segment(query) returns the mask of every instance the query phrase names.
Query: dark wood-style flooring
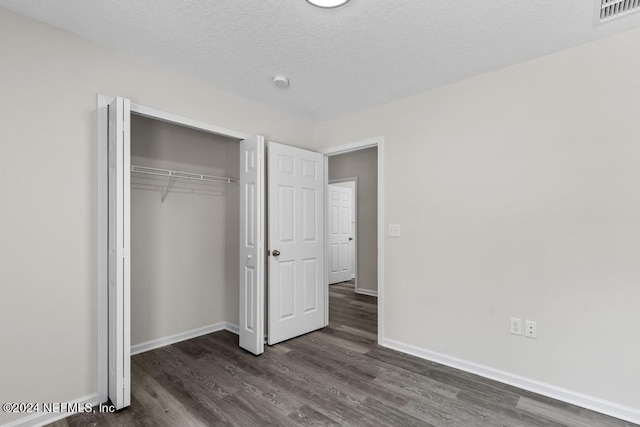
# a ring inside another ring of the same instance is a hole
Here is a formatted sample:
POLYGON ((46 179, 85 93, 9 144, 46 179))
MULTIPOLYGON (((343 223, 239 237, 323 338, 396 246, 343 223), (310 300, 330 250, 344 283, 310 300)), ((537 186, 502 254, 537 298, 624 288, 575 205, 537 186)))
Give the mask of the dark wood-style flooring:
POLYGON ((354 294, 353 284, 346 283, 330 286, 330 325, 326 328, 266 349, 263 355, 256 357, 239 349, 237 336, 228 332, 219 332, 134 356, 132 360, 132 407, 114 414, 78 414, 57 422, 52 426, 208 426, 215 425, 260 426, 338 425, 371 426, 622 426, 630 424, 584 409, 560 402, 470 374, 377 346, 377 303, 376 298, 354 294))

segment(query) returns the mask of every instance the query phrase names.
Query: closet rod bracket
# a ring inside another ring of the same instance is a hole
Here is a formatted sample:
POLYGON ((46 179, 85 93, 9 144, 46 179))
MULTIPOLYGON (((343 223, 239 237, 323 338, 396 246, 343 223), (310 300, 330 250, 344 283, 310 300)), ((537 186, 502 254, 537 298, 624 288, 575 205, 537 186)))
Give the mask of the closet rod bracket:
POLYGON ((162 204, 165 200, 174 182, 175 178, 174 174, 172 172, 170 178, 166 187, 163 191, 161 198, 161 202, 162 204))

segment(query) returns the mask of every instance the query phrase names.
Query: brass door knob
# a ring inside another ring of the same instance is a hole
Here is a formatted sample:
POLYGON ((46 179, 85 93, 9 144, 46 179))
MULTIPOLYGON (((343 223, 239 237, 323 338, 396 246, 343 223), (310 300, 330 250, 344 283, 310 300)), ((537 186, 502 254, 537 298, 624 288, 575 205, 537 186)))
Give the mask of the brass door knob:
POLYGON ((273 256, 278 256, 280 255, 280 251, 278 250, 273 250, 272 252, 273 256))

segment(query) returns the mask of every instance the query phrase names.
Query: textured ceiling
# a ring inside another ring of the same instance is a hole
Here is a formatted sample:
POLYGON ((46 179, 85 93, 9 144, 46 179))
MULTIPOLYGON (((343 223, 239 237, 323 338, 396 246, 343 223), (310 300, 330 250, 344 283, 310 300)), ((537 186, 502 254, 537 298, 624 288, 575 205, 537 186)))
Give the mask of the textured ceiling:
POLYGON ((346 6, 335 9, 316 9, 302 0, 0 0, 0 6, 79 35, 94 42, 138 57, 279 110, 311 120, 324 120, 436 87, 448 83, 640 26, 640 13, 594 27, 594 0, 351 0, 346 6), (283 91, 271 85, 271 77, 278 73, 291 78, 291 86, 283 91))

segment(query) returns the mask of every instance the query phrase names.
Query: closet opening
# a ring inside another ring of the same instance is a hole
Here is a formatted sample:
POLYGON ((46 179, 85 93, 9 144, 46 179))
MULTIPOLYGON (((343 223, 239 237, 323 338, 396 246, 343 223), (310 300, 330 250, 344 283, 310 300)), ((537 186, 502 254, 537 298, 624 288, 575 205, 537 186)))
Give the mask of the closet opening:
POLYGON ((134 103, 127 98, 98 95, 97 100, 97 261, 97 366, 98 402, 110 401, 119 409, 129 406, 131 401, 132 355, 222 330, 238 334, 240 290, 238 284, 240 217, 248 212, 240 205, 239 160, 242 148, 261 138, 134 103))
POLYGON ((130 270, 131 356, 208 333, 225 329, 228 324, 238 324, 239 243, 239 140, 132 114, 131 118, 130 233, 130 270))

